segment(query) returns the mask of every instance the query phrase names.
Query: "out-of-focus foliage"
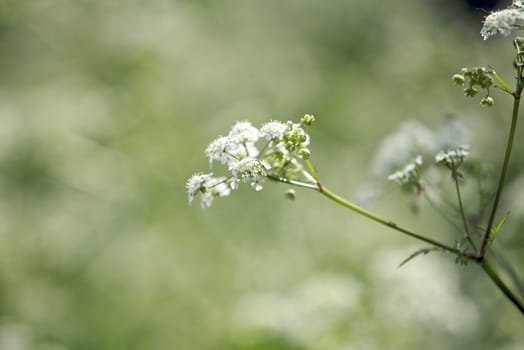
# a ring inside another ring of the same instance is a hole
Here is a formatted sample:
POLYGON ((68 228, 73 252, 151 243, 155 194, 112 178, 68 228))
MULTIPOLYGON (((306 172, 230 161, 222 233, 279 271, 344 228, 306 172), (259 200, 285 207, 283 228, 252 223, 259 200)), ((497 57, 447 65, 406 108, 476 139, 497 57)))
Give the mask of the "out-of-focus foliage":
MULTIPOLYGON (((187 205, 184 183, 194 170, 209 166, 202 152, 212 138, 227 131, 233 121, 249 119, 257 124, 273 119, 295 119, 308 112, 317 116, 311 148, 324 183, 351 198, 371 174, 372 155, 383 137, 406 119, 415 119, 437 129, 451 112, 460 115, 475 135, 471 153, 496 164, 503 151, 505 128, 495 127, 508 120, 509 106, 501 101, 489 111, 461 98, 450 82, 451 75, 464 65, 493 65, 502 76, 511 77, 512 48, 507 39, 484 43, 478 34, 483 13, 451 1, 309 1, 234 1, 2 0, 0 10, 0 350, 103 349, 435 349, 518 349, 524 342, 521 317, 477 268, 457 268, 450 257, 435 255, 422 256, 398 270, 396 266, 418 246, 411 241, 348 213, 312 193, 298 191, 294 202, 284 200, 285 186, 269 184, 263 193, 245 190, 205 210, 187 205)), ((513 190, 504 205, 513 209, 506 231, 499 238, 521 275, 524 218, 522 182, 523 148, 519 139, 512 169, 513 190)), ((415 218, 393 193, 371 203, 373 209, 432 235, 447 227, 426 208, 415 218)))

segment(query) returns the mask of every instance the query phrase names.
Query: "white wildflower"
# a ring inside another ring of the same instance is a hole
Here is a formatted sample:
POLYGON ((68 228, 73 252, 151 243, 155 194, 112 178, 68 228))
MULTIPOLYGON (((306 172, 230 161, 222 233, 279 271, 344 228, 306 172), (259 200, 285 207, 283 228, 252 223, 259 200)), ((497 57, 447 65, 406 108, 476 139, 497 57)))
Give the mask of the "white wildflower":
POLYGON ((423 163, 422 155, 418 155, 413 161, 409 163, 401 170, 389 175, 388 180, 396 182, 402 185, 410 183, 416 183, 419 181, 421 168, 423 163))
POLYGON ((247 121, 237 122, 232 128, 229 134, 230 137, 238 139, 242 143, 251 142, 253 143, 257 141, 259 137, 259 132, 257 128, 253 127, 251 123, 247 121))
POLYGON ((493 12, 485 18, 483 26, 480 33, 482 37, 486 40, 492 36, 499 34, 508 37, 513 29, 517 29, 522 27, 516 23, 519 22, 524 21, 524 11, 521 1, 517 1, 512 5, 515 7, 493 12))
POLYGON ((191 204, 194 198, 195 194, 203 188, 205 183, 211 178, 213 174, 212 173, 206 174, 196 173, 188 180, 186 184, 186 188, 188 193, 188 200, 189 204, 191 204))
POLYGON ((229 169, 232 173, 234 179, 231 183, 231 186, 234 190, 238 185, 238 181, 246 182, 250 182, 252 187, 257 191, 260 191, 264 182, 264 178, 267 174, 266 170, 268 170, 272 167, 266 162, 253 158, 245 158, 237 162, 232 162, 229 167, 229 169))
POLYGON ((429 152, 435 150, 436 138, 435 134, 424 125, 414 120, 410 120, 402 123, 393 133, 386 136, 380 144, 377 151, 374 156, 372 163, 372 169, 375 175, 384 176, 391 172, 391 171, 407 163, 414 154, 429 152))
POLYGON ((200 192, 203 207, 207 207, 211 206, 213 199, 217 197, 224 197, 229 195, 231 191, 230 187, 225 183, 226 179, 225 177, 220 177, 214 178, 212 173, 206 174, 196 173, 186 182, 186 187, 188 194, 188 202, 191 204, 196 194, 200 192))
POLYGON ((204 191, 201 192, 202 207, 210 207, 214 198, 227 197, 231 192, 231 188, 225 183, 226 177, 220 177, 218 178, 210 178, 205 184, 204 191))
POLYGON ((263 125, 260 129, 260 134, 259 132, 260 137, 264 138, 269 141, 275 139, 282 139, 287 128, 287 124, 277 121, 272 121, 263 125))
POLYGON ((435 156, 435 160, 437 164, 444 164, 450 167, 454 167, 460 165, 464 159, 468 157, 470 153, 468 145, 462 145, 455 149, 451 149, 446 151, 441 151, 435 156))
POLYGON ((239 145, 238 141, 234 138, 229 136, 219 137, 210 143, 206 149, 205 153, 209 159, 210 163, 216 160, 224 164, 230 161, 238 151, 239 145))

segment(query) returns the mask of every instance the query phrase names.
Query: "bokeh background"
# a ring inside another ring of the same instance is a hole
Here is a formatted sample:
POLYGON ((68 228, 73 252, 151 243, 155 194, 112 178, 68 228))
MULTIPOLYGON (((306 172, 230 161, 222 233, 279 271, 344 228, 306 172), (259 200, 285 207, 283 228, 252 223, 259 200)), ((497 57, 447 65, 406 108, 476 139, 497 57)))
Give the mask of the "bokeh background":
MULTIPOLYGON (((504 150, 511 100, 500 95, 492 110, 480 109, 477 99, 467 101, 449 79, 462 66, 491 65, 511 82, 512 41, 500 37, 484 42, 478 33, 486 10, 509 2, 336 0, 325 1, 179 0, 1 0, 0 9, 0 350, 129 349, 247 349, 251 350, 376 349, 523 349, 524 325, 522 317, 476 266, 459 267, 451 256, 434 254, 418 258, 399 269, 397 264, 421 245, 342 209, 313 192, 298 191, 295 202, 284 199, 285 185, 268 184, 260 194, 246 188, 202 211, 197 202, 188 207, 184 182, 195 172, 209 170, 204 150, 208 143, 238 120, 249 120, 256 125, 274 119, 295 120, 307 112, 318 118, 311 132, 313 159, 326 186, 351 199, 366 200, 367 207, 415 230, 452 242, 447 223, 425 206, 414 216, 407 196, 377 173, 377 150, 386 147, 390 132, 420 128, 439 131, 452 117, 460 119, 471 140, 472 155, 497 168, 504 150)), ((498 246, 522 277, 524 269, 523 127, 519 129, 508 190, 502 206, 513 212, 498 246)))

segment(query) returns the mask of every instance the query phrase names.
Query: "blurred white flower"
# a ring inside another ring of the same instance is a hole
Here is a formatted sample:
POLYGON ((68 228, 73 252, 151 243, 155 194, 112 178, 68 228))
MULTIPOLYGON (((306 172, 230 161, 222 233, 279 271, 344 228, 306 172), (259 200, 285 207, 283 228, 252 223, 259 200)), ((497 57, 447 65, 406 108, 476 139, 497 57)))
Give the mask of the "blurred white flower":
POLYGON ((419 181, 421 168, 423 163, 423 159, 421 155, 418 155, 414 160, 409 163, 401 170, 391 174, 388 176, 388 180, 396 182, 402 185, 410 183, 419 181))
POLYGON ((234 316, 236 320, 242 327, 253 328, 267 328, 276 330, 296 339, 310 343, 317 341, 328 335, 339 326, 348 320, 352 313, 358 309, 362 296, 360 284, 351 277, 339 275, 314 275, 297 285, 287 292, 259 292, 247 294, 234 305, 234 316))
POLYGON ((435 147, 436 142, 434 133, 420 122, 412 120, 402 123, 396 131, 386 136, 380 144, 372 162, 372 169, 375 174, 381 176, 388 174, 394 169, 409 161, 415 154, 421 154, 432 151, 435 147))
POLYGON ((470 153, 468 145, 462 145, 457 148, 444 151, 440 151, 435 157, 436 164, 444 164, 448 166, 453 167, 460 165, 464 159, 468 157, 470 153))
POLYGON ((398 264, 411 254, 415 247, 411 249, 395 248, 377 250, 372 258, 369 275, 374 279, 376 293, 372 296, 377 309, 380 309, 385 322, 399 322, 408 326, 417 324, 421 322, 436 325, 453 333, 463 335, 475 331, 480 319, 478 310, 473 302, 462 294, 458 274, 459 270, 450 269, 444 259, 440 259, 437 253, 422 257, 417 257, 417 261, 408 263, 399 268, 398 264))
POLYGON ((486 40, 492 36, 499 34, 508 37, 513 29, 519 29, 522 27, 516 23, 524 21, 524 13, 521 1, 518 1, 513 4, 515 8, 509 8, 493 12, 485 18, 483 26, 480 33, 482 37, 486 40))

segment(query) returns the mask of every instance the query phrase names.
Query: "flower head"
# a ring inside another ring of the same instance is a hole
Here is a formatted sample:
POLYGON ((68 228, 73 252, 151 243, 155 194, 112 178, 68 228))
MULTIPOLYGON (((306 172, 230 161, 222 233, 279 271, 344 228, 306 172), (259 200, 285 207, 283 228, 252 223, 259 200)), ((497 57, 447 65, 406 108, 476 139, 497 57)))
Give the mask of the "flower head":
POLYGON ((483 26, 480 33, 482 37, 486 40, 492 36, 499 34, 508 37, 513 29, 519 29, 520 27, 517 23, 524 21, 524 9, 521 1, 515 1, 512 6, 512 7, 498 11, 493 12, 485 18, 483 26))
POLYGON ((468 157, 470 153, 468 145, 463 145, 453 149, 438 152, 435 157, 436 164, 443 164, 450 168, 457 168, 463 163, 464 159, 468 157))
POLYGON ((253 143, 257 141, 259 137, 259 132, 257 128, 253 127, 251 123, 247 121, 237 122, 232 128, 228 136, 232 137, 233 139, 237 139, 239 142, 244 143, 249 142, 253 142, 253 143))
POLYGON ((420 154, 416 157, 401 170, 393 173, 388 176, 388 180, 396 182, 401 185, 415 184, 419 184, 423 161, 422 157, 420 154))
POLYGON ((262 190, 262 186, 264 182, 264 177, 267 176, 267 170, 271 169, 271 166, 266 161, 262 161, 254 158, 245 158, 237 162, 230 163, 229 169, 233 176, 232 184, 232 188, 236 188, 238 186, 238 182, 250 182, 253 188, 257 191, 262 190))
POLYGON ((215 198, 228 196, 232 190, 236 190, 241 183, 248 183, 257 191, 262 190, 266 177, 283 182, 303 185, 308 188, 316 182, 315 178, 306 170, 302 163, 310 159, 311 153, 307 146, 309 142, 308 130, 314 120, 313 115, 305 115, 300 123, 272 121, 262 125, 260 130, 247 121, 237 122, 230 130, 227 136, 220 136, 209 144, 205 152, 211 164, 216 161, 226 165, 229 175, 222 177, 213 177, 212 173, 206 174, 198 173, 192 176, 186 184, 190 205, 196 195, 200 195, 203 207, 209 207, 215 198), (261 150, 257 146, 257 142, 265 140, 261 150))
POLYGON ((223 164, 227 163, 233 158, 235 153, 237 153, 238 146, 238 142, 235 138, 228 136, 223 137, 219 137, 210 143, 205 152, 211 164, 214 161, 218 161, 223 164))
POLYGON ((269 141, 274 140, 278 140, 282 139, 286 130, 287 126, 286 124, 278 121, 270 121, 270 122, 263 124, 261 128, 260 129, 260 134, 259 132, 260 137, 264 138, 269 141))
POLYGON ((196 173, 186 182, 186 187, 188 194, 188 201, 190 205, 197 193, 201 193, 201 203, 202 207, 207 207, 211 206, 213 199, 217 197, 225 197, 229 195, 231 191, 230 187, 225 183, 227 178, 223 177, 214 178, 212 173, 206 174, 196 173))

